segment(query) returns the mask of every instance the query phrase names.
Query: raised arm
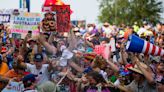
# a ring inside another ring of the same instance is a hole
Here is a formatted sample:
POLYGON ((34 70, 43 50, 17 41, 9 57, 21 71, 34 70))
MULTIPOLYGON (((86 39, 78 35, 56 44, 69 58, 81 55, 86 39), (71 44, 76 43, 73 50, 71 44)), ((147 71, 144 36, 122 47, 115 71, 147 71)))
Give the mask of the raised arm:
POLYGON ((108 60, 107 58, 106 60, 109 65, 110 65, 111 69, 115 71, 115 72, 119 72, 119 67, 115 65, 112 61, 111 54, 111 50, 110 52, 108 60))
POLYGON ((53 40, 54 40, 55 34, 53 31, 50 35, 49 40, 48 38, 48 43, 51 44, 52 44, 53 40))
POLYGON ((23 62, 23 60, 24 60, 22 55, 18 55, 17 58, 17 62, 18 64, 26 69, 27 69, 27 67, 26 63, 23 62))
POLYGON ((125 92, 132 92, 132 91, 124 86, 120 85, 118 85, 117 88, 118 88, 122 91, 125 92))
POLYGON ((94 44, 87 40, 85 40, 85 43, 91 47, 94 48, 94 44))
POLYGON ((107 63, 110 65, 111 69, 115 71, 115 72, 119 72, 119 67, 117 66, 113 63, 111 63, 113 62, 108 60, 107 63))
POLYGON ((83 68, 79 66, 75 63, 73 61, 69 61, 68 64, 77 71, 82 73, 84 70, 83 68))
MULTIPOLYGON (((141 66, 141 63, 137 57, 134 58, 136 58, 135 61, 138 67, 141 71, 149 83, 151 84, 155 83, 153 76, 153 74, 149 67, 145 68, 142 64, 141 66)), ((145 65, 146 67, 146 64, 145 65)))
POLYGON ((52 54, 56 54, 57 52, 57 48, 51 45, 47 42, 46 41, 43 35, 41 33, 38 39, 41 44, 46 48, 46 50, 52 54))
POLYGON ((18 48, 20 49, 20 55, 24 55, 27 50, 27 41, 30 37, 29 34, 27 34, 23 42, 22 47, 18 48))
POLYGON ((71 30, 68 35, 68 41, 69 45, 68 49, 71 51, 75 48, 77 47, 77 38, 76 38, 74 33, 73 30, 71 30))
POLYGON ((124 41, 121 45, 120 51, 121 53, 122 60, 125 65, 128 63, 127 60, 128 56, 126 52, 125 51, 124 41))

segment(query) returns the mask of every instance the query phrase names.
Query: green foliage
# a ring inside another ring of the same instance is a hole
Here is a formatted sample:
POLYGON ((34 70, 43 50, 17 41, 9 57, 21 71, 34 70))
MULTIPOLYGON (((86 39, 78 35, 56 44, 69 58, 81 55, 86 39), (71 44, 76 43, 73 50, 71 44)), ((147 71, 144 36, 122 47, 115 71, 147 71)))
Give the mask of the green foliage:
POLYGON ((100 8, 100 13, 98 17, 99 21, 100 22, 105 23, 103 22, 108 22, 114 24, 120 24, 125 23, 123 24, 131 25, 135 22, 138 22, 140 25, 144 19, 153 23, 160 21, 161 17, 160 18, 160 13, 164 12, 163 11, 162 2, 161 2, 157 0, 98 0, 100 3, 99 10, 100 8))

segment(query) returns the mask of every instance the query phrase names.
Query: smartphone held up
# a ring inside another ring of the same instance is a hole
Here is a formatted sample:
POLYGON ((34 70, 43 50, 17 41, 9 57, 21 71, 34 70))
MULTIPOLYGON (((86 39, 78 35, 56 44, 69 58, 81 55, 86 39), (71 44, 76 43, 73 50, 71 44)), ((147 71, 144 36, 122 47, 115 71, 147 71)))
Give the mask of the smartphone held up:
POLYGON ((32 31, 28 31, 28 35, 31 39, 32 35, 32 31))

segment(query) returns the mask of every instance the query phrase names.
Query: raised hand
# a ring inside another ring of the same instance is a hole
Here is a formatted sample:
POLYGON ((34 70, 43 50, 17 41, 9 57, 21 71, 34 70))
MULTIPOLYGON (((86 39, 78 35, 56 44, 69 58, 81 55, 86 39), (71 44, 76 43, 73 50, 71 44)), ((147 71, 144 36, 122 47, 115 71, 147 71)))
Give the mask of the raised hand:
POLYGON ((25 36, 25 40, 27 40, 31 38, 30 34, 28 34, 25 36))
POLYGON ((17 62, 19 63, 24 61, 24 59, 22 55, 18 55, 17 58, 17 62))

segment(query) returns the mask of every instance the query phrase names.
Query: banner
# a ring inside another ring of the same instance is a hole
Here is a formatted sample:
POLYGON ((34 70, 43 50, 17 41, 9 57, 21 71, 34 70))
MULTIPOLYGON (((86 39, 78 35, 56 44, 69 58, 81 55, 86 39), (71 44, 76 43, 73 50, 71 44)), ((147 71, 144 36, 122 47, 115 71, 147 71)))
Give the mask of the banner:
POLYGON ((12 17, 10 16, 15 14, 15 11, 17 11, 17 13, 20 13, 28 11, 25 9, 0 9, 0 23, 10 23, 11 18, 12 17))
POLYGON ((4 9, 0 9, 0 14, 11 14, 9 15, 14 14, 12 13, 16 10, 20 13, 25 12, 27 12, 27 9, 4 9))
POLYGON ((96 45, 94 49, 94 52, 99 55, 103 53, 105 49, 105 45, 96 45))
POLYGON ((53 12, 47 12, 49 13, 45 13, 44 16, 44 17, 41 23, 42 23, 42 27, 41 27, 44 32, 49 32, 56 31, 57 27, 56 20, 56 14, 53 12))
POLYGON ((22 38, 26 37, 24 36, 29 32, 27 31, 32 31, 32 36, 34 36, 38 35, 39 32, 38 25, 41 21, 42 19, 42 14, 38 13, 33 13, 23 12, 16 16, 14 15, 11 16, 11 21, 12 19, 11 24, 11 33, 20 33, 22 38))
POLYGON ((23 83, 14 82, 10 82, 2 91, 3 92, 23 92, 24 88, 24 87, 23 83))
POLYGON ((110 50, 110 44, 106 44, 102 45, 96 45, 94 49, 94 52, 97 54, 102 56, 106 59, 108 59, 110 52, 111 48, 110 50))
POLYGON ((70 6, 68 5, 57 5, 53 6, 53 8, 57 15, 57 31, 60 32, 66 32, 70 31, 70 6))
POLYGON ((10 21, 10 14, 0 14, 0 23, 9 23, 10 21))

